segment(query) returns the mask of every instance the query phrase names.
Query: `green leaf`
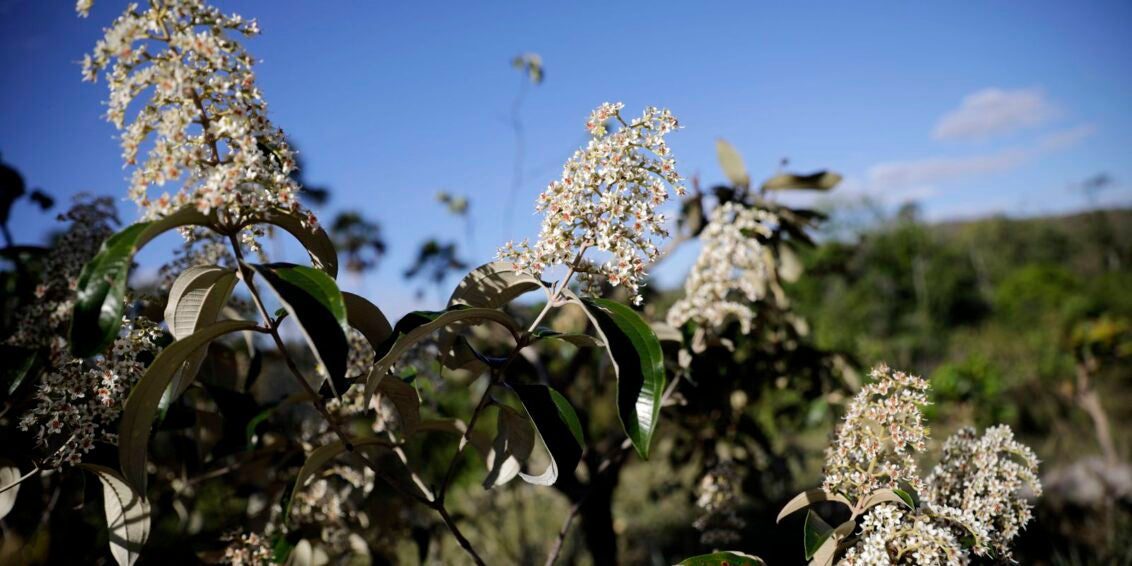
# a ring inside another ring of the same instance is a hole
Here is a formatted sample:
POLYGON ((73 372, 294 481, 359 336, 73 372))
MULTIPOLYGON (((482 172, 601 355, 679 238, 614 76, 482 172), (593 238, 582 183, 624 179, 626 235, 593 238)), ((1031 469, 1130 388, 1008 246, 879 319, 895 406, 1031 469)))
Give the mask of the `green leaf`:
POLYGON ((293 489, 288 501, 284 518, 285 522, 289 517, 295 494, 306 485, 307 481, 330 461, 351 448, 355 449, 374 446, 388 448, 392 448, 392 442, 379 437, 370 437, 352 440, 352 447, 349 447, 341 440, 324 445, 312 451, 300 469, 296 477, 293 489))
POLYGON ((717 155, 719 162, 725 174, 734 186, 749 186, 750 182, 750 178, 746 167, 741 156, 738 152, 730 143, 723 139, 717 139, 716 143, 717 155))
POLYGON ((610 356, 618 381, 617 405, 619 417, 625 431, 642 459, 648 458, 651 441, 660 416, 661 401, 667 380, 661 346, 652 328, 632 309, 620 303, 604 299, 587 298, 582 300, 586 313, 593 322, 610 356))
POLYGON ((794 497, 785 505, 777 517, 776 522, 780 522, 783 518, 792 513, 807 507, 815 503, 825 501, 834 501, 839 502, 851 508, 852 504, 848 499, 841 495, 818 488, 814 488, 801 493, 794 497))
POLYGON ((279 227, 288 232, 300 242, 307 251, 315 267, 325 272, 333 278, 337 277, 338 267, 337 252, 333 242, 324 230, 318 225, 303 224, 307 221, 306 217, 287 210, 276 209, 247 219, 240 227, 266 223, 279 227))
POLYGON ((485 489, 490 489, 507 483, 519 474, 523 463, 529 458, 534 446, 534 432, 532 422, 522 414, 508 406, 500 404, 497 422, 497 433, 487 457, 489 472, 483 483, 485 489))
MULTIPOLYGON (((179 340, 187 337, 204 327, 214 322, 227 303, 236 283, 236 271, 215 266, 193 266, 182 272, 175 281, 170 291, 164 314, 166 323, 174 339, 179 340)), ((180 372, 176 375, 161 401, 160 409, 164 411, 172 402, 181 395, 196 376, 208 352, 208 348, 201 348, 188 357, 180 372)))
POLYGON ((109 532, 109 541, 111 552, 119 566, 130 566, 138 560, 142 548, 148 539, 150 528, 150 505, 117 471, 101 466, 90 464, 79 464, 96 475, 103 486, 103 504, 109 532))
POLYGON ((30 375, 38 373, 42 368, 38 367, 43 357, 40 351, 3 344, 0 348, 0 359, 5 359, 5 366, 3 370, 6 395, 13 395, 26 378, 30 375))
POLYGON ((787 173, 777 175, 764 182, 762 186, 762 190, 780 190, 795 189, 829 191, 842 181, 841 174, 829 171, 819 171, 814 173, 802 175, 787 173))
POLYGON ((101 353, 116 338, 121 327, 125 304, 125 295, 129 270, 135 253, 152 239, 173 228, 194 225, 209 225, 211 219, 188 206, 156 221, 136 223, 113 235, 103 243, 99 252, 83 269, 77 282, 75 303, 70 330, 71 352, 78 357, 89 357, 101 353))
POLYGON ((291 264, 250 265, 268 285, 291 316, 296 320, 303 335, 311 349, 328 373, 332 389, 337 396, 344 392, 349 348, 346 333, 348 322, 345 301, 334 280, 324 272, 313 268, 291 264))
POLYGON ((812 511, 808 511, 806 517, 804 528, 804 538, 805 558, 810 561, 833 532, 833 528, 820 517, 812 511))
POLYGON ((528 415, 534 423, 537 431, 550 455, 550 463, 544 472, 536 476, 519 472, 520 477, 529 483, 540 485, 551 485, 556 482, 560 469, 572 473, 580 460, 584 441, 580 424, 575 411, 567 399, 549 386, 538 384, 515 384, 510 387, 517 393, 528 415))
POLYGON ((735 551, 722 551, 714 553, 696 556, 688 558, 680 562, 677 566, 765 566, 765 562, 761 559, 755 556, 735 551))
POLYGON ((377 361, 367 380, 364 399, 368 402, 377 388, 379 382, 405 351, 434 332, 456 322, 472 322, 493 321, 507 328, 514 336, 518 331, 517 324, 510 316, 496 309, 488 308, 469 307, 464 305, 456 305, 444 311, 419 311, 411 312, 397 322, 390 337, 380 347, 375 349, 377 361))
POLYGON ((119 455, 124 477, 139 493, 145 493, 147 448, 150 431, 164 393, 169 386, 174 376, 192 353, 220 336, 233 332, 248 330, 256 327, 255 323, 247 321, 221 321, 208 326, 185 338, 174 342, 160 352, 131 391, 124 406, 119 432, 119 455))

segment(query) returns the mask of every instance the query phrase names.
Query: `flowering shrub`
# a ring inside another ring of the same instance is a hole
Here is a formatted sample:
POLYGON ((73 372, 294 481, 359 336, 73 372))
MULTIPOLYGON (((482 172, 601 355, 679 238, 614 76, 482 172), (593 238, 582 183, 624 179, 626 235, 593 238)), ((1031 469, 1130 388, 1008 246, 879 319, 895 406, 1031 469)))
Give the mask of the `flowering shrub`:
MULTIPOLYGON (((470 461, 483 464, 483 487, 495 490, 515 480, 559 489, 572 503, 546 562, 559 559, 576 514, 588 523, 601 496, 607 513, 621 463, 632 453, 648 460, 663 412, 701 413, 688 422, 709 429, 682 448, 704 466, 694 504, 702 514, 693 524, 705 546, 741 541, 743 458, 787 464, 771 423, 752 423, 744 408, 753 403, 796 417, 803 400, 835 398, 831 377, 850 375, 845 361, 806 342, 806 323, 790 311, 783 284, 800 276, 794 249, 810 243, 806 231, 819 213, 773 203, 766 193, 787 188, 828 190, 840 179, 836 174, 777 175, 755 190, 734 149, 719 151, 733 186, 718 188, 710 215, 699 187, 685 202, 676 242, 700 236, 704 247, 664 325, 619 301, 644 304, 647 272, 662 257, 671 226, 661 208, 686 191, 665 137, 680 126, 669 110, 647 107, 639 117, 624 117, 622 104, 602 103, 585 122, 591 138, 539 197, 535 209, 543 215, 539 239, 503 245, 496 259, 465 274, 442 310, 411 312, 391 325, 376 304, 338 288, 338 250, 313 213, 300 203, 295 158, 280 128, 271 123, 242 40, 260 33, 255 21, 223 13, 199 0, 154 0, 126 8, 83 62, 84 79, 109 82, 108 120, 121 131, 123 160, 133 170, 128 193, 141 209, 141 221, 113 234, 113 208, 105 199, 79 204, 66 216, 73 223, 44 261, 45 281, 17 317, 17 331, 4 344, 24 353, 12 391, 26 380, 30 402, 18 404, 19 426, 39 447, 30 473, 1 461, 0 519, 24 481, 36 476, 59 494, 67 473, 92 473, 100 481, 110 552, 119 564, 133 564, 145 551, 151 527, 210 536, 197 558, 234 563, 392 560, 395 538, 425 539, 422 561, 435 531, 450 537, 475 564, 487 563, 471 522, 477 517, 451 498, 457 477, 470 461), (148 241, 173 229, 188 235, 186 246, 160 268, 155 286, 145 290, 128 285, 134 257, 148 241), (257 241, 266 225, 291 235, 310 253, 311 266, 268 262, 257 241), (220 491, 220 506, 237 501, 238 524, 213 525, 203 503, 215 478, 240 476, 240 496, 220 491), (583 371, 596 378, 577 389, 602 390, 608 373, 615 403, 582 407, 563 393, 583 371), (452 401, 452 382, 462 380, 477 399, 452 401), (763 382, 715 379, 739 372, 758 374, 763 382), (529 292, 543 301, 532 310, 514 302, 529 292), (763 436, 750 443, 732 442, 741 428, 763 436)), ((783 516, 820 500, 845 504, 852 517, 835 528, 811 511, 806 520, 807 557, 818 563, 962 563, 976 555, 1010 559, 1012 542, 1032 513, 1021 493, 1040 494, 1036 458, 1002 426, 979 437, 966 428, 944 444, 942 460, 925 480, 917 470, 930 438, 920 410, 928 400, 925 380, 881 366, 852 400, 825 460, 823 485, 786 505, 783 516)), ((376 229, 356 218, 338 227, 349 265, 362 270, 364 247, 384 251, 376 229)), ((718 553, 697 563, 762 563, 741 553, 718 553)), ((464 270, 452 246, 422 257, 464 270)), ((525 55, 520 62, 536 83, 543 77, 541 58, 525 55)), ((85 17, 92 2, 80 0, 75 7, 85 17)))
POLYGON ((820 501, 835 501, 849 508, 852 516, 834 529, 811 510, 806 517, 806 556, 814 564, 933 564, 968 563, 974 555, 1010 560, 1010 542, 1031 518, 1029 497, 1040 495, 1041 489, 1037 474, 1037 460, 1028 448, 1016 442, 1008 426, 993 427, 979 440, 972 429, 963 429, 945 442, 942 458, 926 481, 919 477, 916 457, 926 449, 927 432, 920 409, 926 404, 927 383, 920 378, 881 365, 869 374, 874 381, 861 389, 849 405, 848 411, 826 456, 824 486, 798 495, 783 508, 778 519, 820 501))

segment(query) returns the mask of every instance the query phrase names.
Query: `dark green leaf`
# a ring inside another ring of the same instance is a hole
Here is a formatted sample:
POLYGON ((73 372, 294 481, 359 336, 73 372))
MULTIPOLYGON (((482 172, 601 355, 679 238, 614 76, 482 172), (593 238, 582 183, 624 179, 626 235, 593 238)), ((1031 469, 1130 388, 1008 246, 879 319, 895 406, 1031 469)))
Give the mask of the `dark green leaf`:
POLYGON ((804 526, 804 539, 805 557, 808 561, 817 553, 819 549, 831 535, 834 529, 819 516, 811 510, 807 512, 806 519, 804 526))
POLYGON ((8 395, 13 395, 28 375, 39 372, 41 368, 37 367, 42 357, 39 351, 7 345, 0 345, 0 354, 5 361, 4 376, 4 385, 8 395))
POLYGON ((594 323, 609 354, 618 380, 618 413, 625 431, 641 458, 648 459, 651 441, 660 415, 661 401, 667 380, 661 346, 653 330, 636 312, 621 303, 604 299, 587 298, 582 300, 587 314, 594 323))
POLYGON ((346 333, 348 322, 344 298, 333 279, 325 273, 313 268, 291 264, 251 265, 267 283, 291 316, 295 318, 306 341, 329 375, 332 389, 337 396, 344 392, 349 348, 346 333))
POLYGON ((85 266, 80 274, 76 289, 76 298, 70 332, 71 350, 76 357, 89 357, 102 352, 117 336, 122 324, 122 316, 125 310, 125 297, 128 275, 134 254, 153 238, 173 228, 192 225, 208 225, 211 219, 190 207, 184 208, 158 220, 134 224, 108 238, 102 245, 98 254, 85 266))
POLYGON ((518 384, 510 386, 518 395, 528 415, 534 423, 539 434, 550 455, 550 463, 546 470, 537 476, 522 473, 518 474, 527 482, 538 485, 553 485, 558 478, 560 469, 572 473, 580 460, 584 441, 580 424, 574 410, 566 398, 550 387, 539 384, 518 384))
POLYGON ((125 403, 119 431, 119 456, 125 480, 140 493, 145 493, 147 448, 150 431, 162 397, 176 373, 180 370, 187 358, 195 351, 222 335, 255 328, 255 324, 248 321, 221 321, 204 328, 191 335, 168 346, 157 356, 131 391, 125 403))
POLYGON ((828 171, 819 171, 814 173, 802 175, 786 173, 777 175, 767 180, 762 186, 763 190, 801 189, 827 191, 833 189, 843 179, 840 174, 828 171))

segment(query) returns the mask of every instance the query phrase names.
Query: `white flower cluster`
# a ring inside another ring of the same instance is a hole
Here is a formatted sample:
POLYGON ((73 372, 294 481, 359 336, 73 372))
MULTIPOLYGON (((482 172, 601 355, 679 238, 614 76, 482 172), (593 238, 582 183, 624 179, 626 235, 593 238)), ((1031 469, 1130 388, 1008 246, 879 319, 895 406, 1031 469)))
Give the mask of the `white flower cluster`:
POLYGON ((913 512, 888 503, 873 508, 864 518, 858 533, 859 541, 847 550, 839 564, 845 566, 876 566, 894 564, 907 564, 949 566, 969 563, 969 558, 952 530, 933 521, 928 515, 913 512))
POLYGON ((35 289, 36 299, 22 306, 17 316, 14 334, 6 341, 10 345, 34 349, 51 346, 53 359, 61 354, 65 346, 62 337, 70 320, 78 277, 83 267, 97 252, 102 242, 113 233, 111 224, 116 215, 112 200, 107 197, 88 199, 80 194, 71 210, 59 216, 59 220, 72 222, 43 260, 44 279, 35 289))
MULTIPOLYGON (((258 211, 279 208, 305 213, 308 222, 314 223, 314 216, 302 210, 296 200, 299 187, 290 176, 295 167, 294 157, 281 131, 268 121, 266 105, 255 83, 252 58, 232 36, 255 36, 259 31, 256 21, 225 14, 199 0, 152 0, 144 11, 134 3, 110 26, 83 63, 84 80, 93 81, 104 71, 110 88, 107 119, 120 129, 124 162, 133 168, 130 195, 143 209, 147 218, 158 217, 190 203, 203 213, 217 211, 223 221, 235 223, 258 211), (150 187, 178 182, 180 190, 151 198, 150 187), (139 98, 148 93, 148 97, 127 124, 127 109, 139 98), (148 142, 148 151, 139 164, 138 154, 148 142)), ((76 8, 85 15, 91 4, 80 0, 76 8)))
POLYGON ((850 501, 860 501, 878 489, 910 485, 923 496, 915 511, 889 502, 870 508, 864 516, 854 544, 846 551, 842 564, 855 565, 894 564, 968 564, 971 554, 1010 561, 1010 542, 1031 518, 1031 508, 1023 492, 1041 495, 1036 458, 1030 449, 1016 442, 1008 426, 992 427, 979 439, 973 429, 962 429, 945 442, 941 461, 925 482, 919 478, 914 455, 924 451, 927 434, 919 408, 926 404, 927 383, 920 378, 880 366, 870 373, 876 381, 868 385, 855 397, 833 447, 827 453, 825 489, 847 496, 850 501))
POLYGON ((532 246, 525 240, 517 245, 510 241, 498 251, 499 258, 513 262, 516 268, 538 275, 551 266, 564 265, 574 268, 589 292, 595 293, 602 279, 615 286, 625 285, 638 305, 646 267, 657 255, 656 240, 666 237, 665 216, 656 210, 669 198, 668 186, 679 195, 684 194, 684 188, 664 136, 678 128, 678 121, 669 111, 649 107, 638 117, 627 122, 621 117, 622 103, 605 103, 593 111, 586 125, 593 137, 586 148, 578 150, 566 163, 561 178, 552 182, 537 200, 536 211, 545 213, 538 242, 532 246), (582 258, 590 247, 606 252, 610 257, 602 263, 582 258), (610 121, 617 122, 611 132, 606 124, 610 121))
POLYGON ((1041 485, 1037 475, 1038 460, 1030 448, 1017 442, 1009 426, 1001 425, 988 429, 980 439, 973 428, 963 428, 945 442, 941 460, 927 479, 927 497, 932 501, 958 510, 968 518, 962 522, 975 532, 978 546, 993 553, 997 558, 1009 560, 1011 556, 1009 543, 1032 517, 1030 503, 1021 495, 1025 490, 1035 497, 1041 495, 1041 485))
POLYGON ((235 566, 257 566, 271 563, 273 555, 268 539, 253 532, 228 536, 229 544, 225 549, 221 562, 235 566))
POLYGON ((741 539, 740 531, 744 528, 746 523, 738 514, 742 490, 741 479, 734 463, 724 462, 712 468, 700 481, 696 505, 704 512, 694 523, 695 528, 701 531, 700 543, 706 546, 717 547, 734 543, 741 539))
POLYGON ((83 455, 94 448, 96 442, 117 443, 117 434, 110 429, 116 425, 129 391, 144 373, 146 365, 159 350, 158 342, 162 335, 161 329, 150 321, 140 318, 134 321, 124 321, 124 332, 105 355, 93 362, 70 358, 59 360, 54 369, 43 376, 35 395, 36 405, 21 417, 19 428, 25 431, 35 430, 37 441, 50 451, 46 463, 53 467, 78 464, 83 455))
POLYGON ((854 501, 878 489, 897 487, 902 480, 922 492, 922 484, 917 471, 916 454, 924 450, 927 434, 920 408, 928 403, 926 395, 928 384, 921 378, 880 365, 870 372, 870 377, 875 381, 863 387, 853 399, 833 444, 826 452, 824 489, 841 494, 854 501))
POLYGON ((750 304, 761 299, 765 293, 768 264, 765 257, 768 252, 759 238, 771 237, 777 217, 770 212, 733 202, 728 202, 714 209, 709 223, 701 235, 702 250, 685 283, 685 295, 672 306, 667 315, 667 322, 677 328, 690 321, 715 331, 720 330, 732 316, 739 321, 742 333, 749 334, 755 313, 750 304))

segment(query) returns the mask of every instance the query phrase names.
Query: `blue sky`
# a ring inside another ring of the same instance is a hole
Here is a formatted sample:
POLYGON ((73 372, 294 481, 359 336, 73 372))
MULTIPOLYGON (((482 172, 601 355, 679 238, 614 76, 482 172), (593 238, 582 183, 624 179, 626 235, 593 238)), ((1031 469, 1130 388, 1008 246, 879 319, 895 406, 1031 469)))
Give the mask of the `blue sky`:
MULTIPOLYGON (((1100 196, 1103 204, 1132 204, 1132 2, 722 2, 402 3, 250 0, 217 4, 259 20, 265 33, 247 46, 259 60, 258 77, 274 119, 301 150, 307 181, 334 189, 334 200, 319 212, 328 220, 337 209, 359 209, 381 222, 391 252, 375 275, 347 283, 395 312, 434 304, 432 296, 418 304, 400 276, 422 238, 463 238, 464 226, 449 221, 434 196, 441 190, 470 197, 475 239, 466 254, 475 264, 489 259, 500 242, 538 233, 531 203, 574 148, 585 141, 583 123, 591 108, 604 101, 622 100, 633 112, 648 104, 671 107, 686 128, 670 138, 684 175, 699 174, 706 185, 723 179, 714 157, 714 139, 727 138, 741 151, 756 178, 771 173, 783 156, 798 170, 832 168, 847 176, 839 192, 846 199, 868 194, 890 204, 916 198, 931 218, 969 217, 1001 212, 1025 216, 1082 208, 1086 200, 1070 187, 1095 174, 1107 172, 1116 183, 1100 196), (546 62, 547 80, 526 92, 520 112, 525 129, 524 179, 509 223, 505 217, 514 168, 515 139, 507 119, 521 80, 508 61, 521 52, 538 52, 546 62)), ((123 3, 98 0, 88 20, 77 19, 67 1, 0 0, 0 159, 22 170, 29 183, 62 198, 83 191, 124 196, 125 179, 112 126, 100 118, 106 85, 81 83, 76 63, 120 10, 123 3)), ((52 219, 25 206, 16 210, 12 229, 26 240, 36 240, 53 227, 52 219)), ((662 284, 677 284, 695 250, 686 251, 659 274, 662 284)), ((125 220, 136 214, 131 203, 121 203, 125 220)))

